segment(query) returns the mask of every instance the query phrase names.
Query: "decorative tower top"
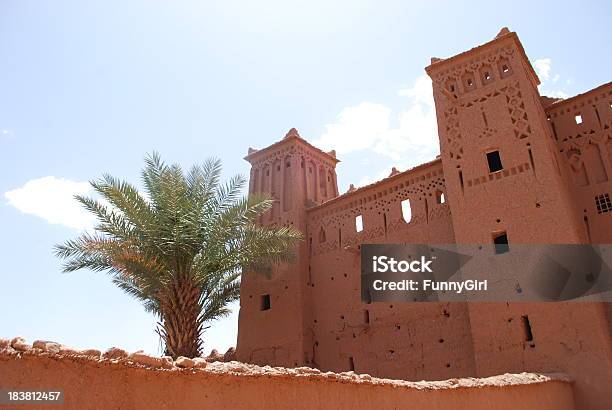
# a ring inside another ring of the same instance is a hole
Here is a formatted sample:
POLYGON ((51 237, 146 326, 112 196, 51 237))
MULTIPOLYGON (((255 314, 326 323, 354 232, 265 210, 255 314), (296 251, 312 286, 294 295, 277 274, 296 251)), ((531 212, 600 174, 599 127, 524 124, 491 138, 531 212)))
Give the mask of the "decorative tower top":
POLYGON ((284 139, 293 138, 301 138, 296 128, 291 128, 286 134, 284 138, 284 139))

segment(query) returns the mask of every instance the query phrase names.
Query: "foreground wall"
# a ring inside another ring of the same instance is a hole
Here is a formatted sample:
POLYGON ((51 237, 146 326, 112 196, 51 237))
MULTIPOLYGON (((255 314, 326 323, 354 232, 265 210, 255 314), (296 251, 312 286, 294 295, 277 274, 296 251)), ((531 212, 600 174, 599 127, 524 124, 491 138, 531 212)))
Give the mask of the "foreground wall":
MULTIPOLYGON (((50 407, 72 409, 117 408, 125 409, 188 408, 277 409, 284 408, 302 409, 324 408, 367 409, 371 408, 440 409, 500 410, 505 409, 544 409, 567 410, 574 409, 571 383, 563 376, 540 375, 527 373, 513 375, 509 374, 483 379, 456 379, 440 382, 409 382, 380 379, 352 373, 323 373, 315 369, 303 368, 291 369, 262 367, 235 362, 225 363, 210 363, 205 369, 179 368, 174 364, 165 369, 157 369, 139 365, 127 359, 107 359, 76 354, 66 355, 38 351, 33 349, 23 352, 7 349, 0 351, 0 389, 63 389, 65 396, 64 405, 50 407)), ((28 409, 36 406, 17 405, 8 408, 28 409)))

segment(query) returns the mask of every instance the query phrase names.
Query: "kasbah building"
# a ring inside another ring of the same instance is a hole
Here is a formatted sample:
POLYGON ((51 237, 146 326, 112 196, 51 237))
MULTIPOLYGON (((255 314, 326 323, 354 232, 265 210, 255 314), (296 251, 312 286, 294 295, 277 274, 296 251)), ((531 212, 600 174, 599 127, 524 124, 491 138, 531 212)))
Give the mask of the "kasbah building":
POLYGON ((287 367, 306 366, 337 372, 349 371, 402 380, 438 380, 525 372, 563 372, 573 377, 577 408, 612 409, 612 307, 610 303, 581 302, 537 303, 476 302, 434 303, 364 303, 360 297, 360 243, 387 243, 478 244, 499 241, 518 244, 541 244, 612 243, 612 82, 562 101, 539 95, 539 80, 516 33, 504 29, 491 41, 447 59, 433 58, 426 70, 433 82, 441 154, 433 160, 403 172, 394 171, 387 179, 339 195, 335 167, 339 161, 334 152, 324 152, 305 141, 294 128, 281 140, 261 150, 249 149, 246 159, 251 165, 249 193, 267 193, 276 199, 273 209, 259 222, 269 226, 292 225, 305 233, 305 240, 299 245, 296 262, 278 267, 270 278, 259 275, 245 275, 242 280, 237 353, 238 361, 287 367))

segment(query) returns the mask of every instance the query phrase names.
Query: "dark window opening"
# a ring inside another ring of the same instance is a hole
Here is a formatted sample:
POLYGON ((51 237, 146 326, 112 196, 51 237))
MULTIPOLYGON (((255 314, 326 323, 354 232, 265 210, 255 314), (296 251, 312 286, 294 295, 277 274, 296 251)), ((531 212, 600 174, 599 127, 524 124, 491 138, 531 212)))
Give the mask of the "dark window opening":
POLYGON ((370 323, 370 319, 369 310, 366 309, 364 312, 364 321, 367 325, 368 324, 370 323))
POLYGON ((350 371, 354 371, 355 369, 354 361, 353 357, 349 357, 349 369, 350 371))
POLYGON ((264 295, 261 295, 260 304, 260 310, 262 311, 269 310, 271 306, 270 297, 269 293, 264 295))
POLYGON ((527 315, 523 315, 525 316, 522 316, 522 321, 525 334, 525 341, 533 341, 533 335, 532 330, 529 319, 527 315))
POLYGON ((491 172, 497 172, 503 169, 503 167, 499 151, 493 151, 486 154, 489 170, 491 172))
POLYGON ((509 252, 509 246, 507 234, 506 232, 501 232, 503 233, 499 233, 493 237, 493 240, 496 254, 502 254, 508 252, 509 252))
POLYGON ((489 72, 485 72, 484 75, 484 79, 486 80, 490 80, 491 78, 491 76, 489 72))
POLYGON ((599 195, 598 194, 595 198, 597 211, 599 215, 600 214, 610 212, 612 212, 612 203, 610 199, 610 195, 607 193, 599 195))

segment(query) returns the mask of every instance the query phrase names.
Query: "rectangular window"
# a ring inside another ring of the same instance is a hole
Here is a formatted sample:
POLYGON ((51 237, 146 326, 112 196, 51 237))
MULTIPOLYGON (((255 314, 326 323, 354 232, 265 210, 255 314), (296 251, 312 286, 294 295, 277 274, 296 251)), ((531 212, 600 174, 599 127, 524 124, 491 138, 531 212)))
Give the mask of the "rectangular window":
POLYGON ((598 214, 606 213, 608 212, 612 212, 612 203, 610 199, 610 197, 608 193, 604 193, 606 194, 597 195, 595 198, 596 206, 598 214))
POLYGON ((579 113, 575 115, 575 120, 576 124, 582 124, 583 120, 581 114, 579 113))
POLYGON ((270 295, 268 294, 264 294, 266 295, 261 295, 260 304, 260 310, 262 311, 269 310, 271 306, 270 299, 270 295))
POLYGON ((507 234, 506 232, 502 232, 494 235, 493 240, 496 254, 502 254, 508 252, 509 252, 509 247, 507 234))
POLYGON ((355 219, 356 229, 357 232, 359 232, 363 231, 363 219, 362 215, 358 215, 355 219))
POLYGON ((503 167, 499 151, 493 151, 486 154, 489 170, 491 173, 495 172, 500 171, 504 168, 503 167))

